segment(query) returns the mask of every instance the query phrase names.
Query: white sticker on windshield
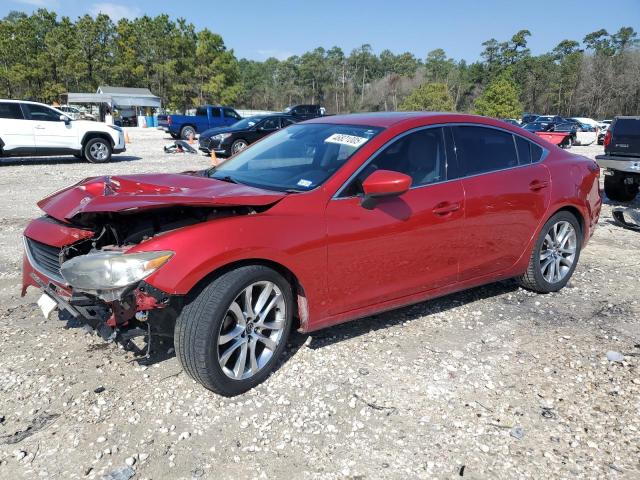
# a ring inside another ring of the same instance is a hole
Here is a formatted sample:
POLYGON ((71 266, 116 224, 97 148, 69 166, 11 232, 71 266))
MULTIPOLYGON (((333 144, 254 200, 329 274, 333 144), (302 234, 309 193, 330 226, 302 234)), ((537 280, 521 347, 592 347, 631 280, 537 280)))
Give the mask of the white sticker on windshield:
POLYGON ((346 145, 356 148, 362 145, 367 142, 367 138, 356 136, 336 133, 325 139, 325 143, 330 143, 346 145))
POLYGON ((312 182, 308 180, 302 179, 296 184, 299 185, 297 186, 308 187, 312 185, 312 182))

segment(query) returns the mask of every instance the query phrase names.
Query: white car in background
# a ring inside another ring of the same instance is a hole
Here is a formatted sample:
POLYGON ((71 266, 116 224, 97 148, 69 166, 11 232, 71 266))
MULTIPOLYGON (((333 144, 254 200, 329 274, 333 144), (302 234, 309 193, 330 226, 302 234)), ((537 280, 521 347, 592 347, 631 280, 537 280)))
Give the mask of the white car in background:
POLYGON ((94 116, 79 108, 73 106, 67 105, 60 106, 55 106, 53 107, 70 117, 74 120, 90 120, 94 121, 96 120, 94 116))
POLYGON ((575 145, 585 146, 597 142, 599 133, 601 128, 600 123, 593 119, 586 117, 573 117, 569 119, 578 123, 577 128, 575 145))
POLYGON ((604 144, 604 138, 608 129, 613 121, 612 119, 604 119, 606 120, 601 120, 599 121, 601 129, 600 130, 598 134, 597 142, 600 146, 604 144))
POLYGON ((75 120, 61 111, 41 103, 0 99, 0 156, 34 156, 73 155, 79 158, 83 158, 92 163, 101 163, 109 161, 113 153, 120 153, 126 151, 124 134, 121 128, 103 123, 83 120, 75 120))

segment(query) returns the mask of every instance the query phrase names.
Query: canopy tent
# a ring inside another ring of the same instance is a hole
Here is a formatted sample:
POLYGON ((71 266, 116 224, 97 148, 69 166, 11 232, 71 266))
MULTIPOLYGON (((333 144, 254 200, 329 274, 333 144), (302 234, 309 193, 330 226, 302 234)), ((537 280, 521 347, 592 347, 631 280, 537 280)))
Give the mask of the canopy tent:
MULTIPOLYGON (((70 92, 62 95, 62 102, 69 104, 98 104, 100 107, 100 116, 102 120, 115 109, 123 111, 131 111, 131 115, 145 115, 143 109, 157 109, 161 107, 161 98, 153 95, 149 89, 145 88, 113 87, 111 86, 99 86, 96 93, 80 93, 70 92)), ((146 115, 151 115, 147 110, 146 115)))
POLYGON ((100 86, 96 93, 74 93, 70 92, 65 95, 68 103, 105 103, 112 107, 118 108, 127 107, 140 107, 161 108, 161 99, 151 93, 149 89, 145 88, 132 88, 122 87, 100 86))

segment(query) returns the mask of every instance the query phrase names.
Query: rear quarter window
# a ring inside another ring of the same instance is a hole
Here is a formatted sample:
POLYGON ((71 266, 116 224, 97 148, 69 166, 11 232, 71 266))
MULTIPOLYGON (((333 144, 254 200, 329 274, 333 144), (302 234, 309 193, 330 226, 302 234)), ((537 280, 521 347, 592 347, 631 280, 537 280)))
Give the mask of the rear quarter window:
POLYGON ((517 147, 519 164, 522 165, 537 162, 541 160, 544 152, 542 148, 538 145, 522 137, 514 135, 516 142, 517 147))

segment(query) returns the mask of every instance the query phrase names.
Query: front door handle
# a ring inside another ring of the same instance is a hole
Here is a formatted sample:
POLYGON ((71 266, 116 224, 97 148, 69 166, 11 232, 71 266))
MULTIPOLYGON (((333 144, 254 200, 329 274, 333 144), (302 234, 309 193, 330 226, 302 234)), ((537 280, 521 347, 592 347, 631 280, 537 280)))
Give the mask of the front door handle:
POLYGON ((38 129, 45 129, 45 127, 41 125, 37 125, 33 128, 38 129))
POLYGON ((436 215, 441 216, 445 216, 451 213, 460 209, 460 204, 456 202, 454 203, 446 202, 442 202, 433 207, 432 212, 436 215))
POLYGON ((547 181, 533 180, 529 185, 530 190, 534 191, 538 191, 544 188, 548 187, 549 183, 547 181))

